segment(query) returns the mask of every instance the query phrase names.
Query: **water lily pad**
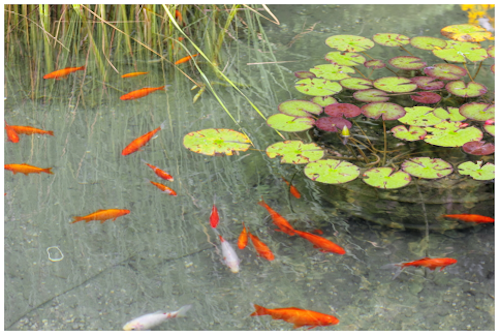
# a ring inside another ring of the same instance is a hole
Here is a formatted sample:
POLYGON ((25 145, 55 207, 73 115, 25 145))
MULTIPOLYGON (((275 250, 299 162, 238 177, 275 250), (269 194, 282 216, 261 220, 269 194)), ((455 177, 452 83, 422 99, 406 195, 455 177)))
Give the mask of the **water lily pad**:
POLYGON ((403 170, 413 176, 426 179, 437 179, 445 177, 453 172, 453 168, 451 164, 443 160, 438 158, 420 157, 416 157, 404 161, 401 166, 402 170, 403 170))
POLYGON ((349 162, 331 159, 325 159, 307 164, 304 169, 304 172, 307 177, 314 181, 330 184, 336 184, 345 183, 354 180, 359 176, 360 172, 357 166, 349 162))
POLYGON ((413 83, 410 79, 402 77, 385 77, 377 79, 373 83, 374 87, 381 90, 391 93, 403 93, 410 92, 416 89, 417 85, 413 83))
POLYGON ((416 95, 411 95, 410 98, 415 101, 424 104, 433 104, 438 102, 441 100, 441 96, 438 94, 431 92, 417 92, 416 95))
POLYGON ((389 100, 391 98, 387 96, 387 93, 376 89, 369 89, 365 90, 360 90, 353 93, 353 96, 356 100, 366 102, 384 102, 389 100))
POLYGON ((311 79, 304 79, 299 81, 295 84, 295 88, 300 92, 304 94, 318 96, 324 96, 333 95, 338 93, 342 90, 342 86, 336 82, 324 79, 316 78, 311 79))
POLYGON ((447 47, 445 49, 437 50, 432 51, 435 56, 450 62, 465 62, 467 59, 473 62, 482 61, 488 57, 487 51, 474 43, 453 41, 447 43, 447 47))
POLYGON ((390 33, 378 33, 373 36, 373 40, 377 43, 385 46, 396 47, 406 45, 410 43, 410 41, 409 37, 400 34, 390 33))
POLYGON ((325 59, 333 64, 335 64, 343 66, 355 66, 363 64, 366 60, 365 58, 357 53, 347 52, 328 52, 330 53, 326 54, 325 59))
POLYGON ((422 139, 426 136, 427 132, 422 128, 415 126, 410 126, 408 130, 404 125, 399 125, 394 127, 390 130, 393 132, 393 136, 399 139, 407 141, 417 141, 422 139))
POLYGON ((294 72, 294 74, 297 78, 302 79, 312 78, 316 78, 316 75, 313 73, 309 71, 298 71, 294 72))
POLYGON ((416 70, 424 67, 428 64, 420 59, 421 58, 410 56, 398 56, 393 58, 392 58, 387 62, 390 64, 395 67, 399 69, 408 70, 416 70))
POLYGON ((446 37, 456 41, 473 42, 480 42, 486 39, 490 39, 492 35, 489 31, 477 25, 467 24, 460 24, 458 25, 452 25, 445 27, 441 29, 441 34, 446 37))
POLYGON ((194 152, 211 156, 218 154, 232 155, 236 151, 246 151, 250 146, 250 141, 246 135, 231 129, 218 129, 210 128, 188 133, 184 136, 183 145, 188 149, 194 152))
POLYGON ((362 106, 362 113, 369 118, 378 119, 381 115, 383 120, 387 121, 388 120, 395 120, 400 118, 404 116, 406 112, 404 108, 398 104, 387 102, 373 102, 362 106))
POLYGON ((407 125, 420 126, 430 126, 438 124, 443 120, 436 117, 433 113, 433 108, 424 106, 417 106, 413 107, 408 107, 404 108, 407 114, 397 120, 407 125))
POLYGON ((319 96, 318 97, 314 97, 310 100, 313 102, 323 107, 324 107, 331 104, 338 103, 336 99, 330 96, 322 96, 324 97, 319 96))
POLYGON ((437 47, 442 49, 446 47, 447 43, 445 40, 438 38, 434 37, 422 36, 417 36, 412 38, 411 37, 410 43, 413 47, 424 50, 435 50, 436 48, 437 47))
POLYGON ((386 67, 386 65, 382 60, 374 59, 372 60, 366 61, 364 64, 365 67, 369 68, 378 69, 386 67))
POLYGON ((490 134, 490 135, 495 136, 495 126, 493 125, 485 125, 484 128, 484 130, 490 134))
POLYGON ((431 137, 428 135, 424 140, 425 142, 436 146, 445 147, 460 147, 468 142, 481 140, 483 136, 481 130, 475 127, 468 127, 462 128, 460 122, 452 122, 444 121, 432 127, 425 128, 428 133, 432 133, 431 137))
POLYGON ((281 131, 292 132, 297 132, 307 130, 313 127, 315 123, 314 119, 306 117, 299 117, 282 114, 276 114, 270 116, 267 121, 268 125, 273 128, 281 131))
POLYGON ((466 153, 474 155, 489 155, 495 152, 495 148, 494 144, 490 143, 486 143, 483 141, 471 141, 473 142, 468 142, 464 144, 462 148, 466 153))
POLYGON ((373 86, 372 81, 367 79, 361 78, 347 78, 340 81, 340 84, 345 88, 353 90, 360 90, 369 89, 373 86))
POLYGON ((481 167, 482 161, 477 161, 476 163, 469 161, 463 163, 458 166, 459 173, 463 175, 468 175, 476 180, 490 180, 495 179, 495 165, 491 163, 487 163, 481 167))
POLYGON ((330 105, 326 106, 324 112, 329 115, 335 117, 341 117, 350 118, 355 117, 361 114, 361 109, 358 107, 352 104, 348 103, 337 103, 330 105))
POLYGON ((350 77, 348 73, 354 73, 355 70, 347 66, 343 66, 332 64, 321 64, 323 65, 318 65, 309 70, 313 73, 318 77, 330 80, 341 80, 350 77))
POLYGON ((282 156, 281 163, 296 164, 304 164, 321 159, 324 155, 324 151, 317 144, 313 143, 305 144, 301 141, 295 140, 286 140, 288 141, 278 142, 271 145, 266 149, 266 153, 271 159, 278 156, 282 156))
POLYGON ((424 71, 428 76, 443 80, 457 80, 466 75, 467 73, 465 69, 456 65, 445 63, 436 64, 425 68, 424 71))
POLYGON ((341 131, 345 125, 346 126, 349 130, 352 126, 351 122, 347 120, 340 117, 324 117, 322 118, 321 118, 316 121, 316 125, 319 129, 330 132, 334 132, 341 131))
POLYGON ((452 81, 445 86, 446 90, 452 94, 459 96, 468 98, 480 96, 484 94, 488 91, 485 85, 475 82, 464 83, 463 81, 452 81))
POLYGON ((394 189, 403 187, 407 185, 411 182, 411 176, 407 173, 403 171, 398 171, 393 173, 394 169, 389 167, 382 167, 380 168, 373 168, 365 172, 363 176, 368 178, 361 179, 366 183, 371 186, 378 188, 385 189, 394 189))
POLYGON ((495 45, 490 45, 486 50, 489 57, 494 58, 495 58, 495 45))
POLYGON ((352 52, 357 52, 366 51, 372 48, 375 44, 369 39, 361 36, 349 35, 335 35, 327 38, 325 42, 329 47, 337 49, 341 51, 352 52))
POLYGON ((485 121, 495 117, 495 105, 491 104, 476 102, 468 103, 461 106, 459 109, 460 114, 470 119, 478 121, 485 121))
POLYGON ((313 102, 304 100, 289 100, 281 103, 278 107, 278 109, 281 113, 293 116, 308 117, 312 114, 318 115, 322 113, 323 108, 319 105, 313 102))
POLYGON ((462 116, 459 112, 459 108, 452 107, 448 107, 448 111, 443 108, 438 108, 434 109, 433 114, 437 117, 443 120, 458 121, 463 121, 467 119, 466 117, 462 116))
POLYGON ((412 82, 416 84, 418 88, 422 89, 423 90, 438 90, 444 87, 444 83, 441 81, 435 81, 438 79, 436 78, 425 76, 418 76, 416 77, 410 78, 412 82))

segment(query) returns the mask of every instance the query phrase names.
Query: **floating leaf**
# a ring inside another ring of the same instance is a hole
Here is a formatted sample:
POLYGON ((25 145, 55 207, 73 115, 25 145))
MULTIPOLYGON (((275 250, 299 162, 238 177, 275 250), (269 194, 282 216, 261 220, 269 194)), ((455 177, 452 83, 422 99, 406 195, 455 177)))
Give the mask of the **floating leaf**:
POLYGON ((408 131, 404 125, 400 125, 391 129, 392 133, 393 131, 393 136, 399 139, 407 141, 415 141, 423 139, 427 133, 423 128, 418 127, 414 126, 410 126, 408 131))
POLYGON ((363 64, 366 60, 365 58, 357 53, 345 52, 328 52, 330 53, 326 54, 325 59, 333 64, 335 64, 343 66, 355 66, 363 64))
POLYGON ((444 83, 441 81, 434 81, 438 78, 429 77, 425 76, 419 76, 411 78, 410 78, 412 82, 416 84, 418 88, 425 90, 438 90, 444 87, 444 83))
POLYGON ((495 136, 495 126, 493 125, 485 125, 484 128, 484 130, 490 134, 490 135, 495 136))
POLYGON ((389 167, 382 167, 380 168, 373 168, 365 172, 363 176, 368 178, 361 179, 366 183, 371 186, 378 188, 385 189, 394 189, 403 187, 407 185, 411 182, 411 176, 407 173, 403 171, 398 171, 393 173, 394 169, 389 167))
POLYGON ((395 120, 400 118, 404 116, 406 112, 404 108, 398 104, 387 102, 373 102, 362 106, 362 113, 369 118, 378 119, 381 115, 383 120, 387 121, 388 120, 395 120))
POLYGON ((443 120, 458 121, 463 121, 467 119, 467 118, 463 116, 459 113, 459 109, 454 107, 448 107, 448 111, 442 108, 438 108, 434 109, 433 114, 437 117, 443 120))
POLYGON ((411 56, 399 56, 392 58, 387 62, 390 64, 395 67, 399 69, 408 70, 416 70, 424 67, 428 64, 427 63, 422 61, 420 58, 411 56))
POLYGON ((426 179, 436 179, 444 177, 452 173, 453 172, 453 168, 451 164, 443 160, 438 158, 420 157, 416 157, 404 161, 401 166, 402 170, 403 170, 413 176, 426 179))
POLYGON ((355 90, 359 90, 370 89, 373 85, 371 80, 360 78, 347 78, 340 81, 340 84, 344 87, 348 89, 355 90))
POLYGON ((353 97, 357 100, 365 102, 384 102, 389 100, 390 99, 387 95, 387 93, 376 89, 369 89, 367 90, 363 90, 357 91, 353 93, 353 97))
POLYGON ((400 34, 390 33, 378 33, 373 36, 373 40, 377 43, 385 46, 396 47, 405 45, 409 44, 410 41, 409 37, 400 34))
POLYGON ((316 75, 314 73, 307 71, 298 71, 294 72, 294 74, 297 78, 302 79, 312 78, 316 78, 316 75))
POLYGON ((314 119, 306 117, 300 117, 292 116, 284 114, 276 114, 270 116, 267 121, 268 125, 273 128, 282 131, 291 132, 295 132, 307 130, 313 127, 315 123, 314 119))
POLYGON ((428 135, 424 140, 425 142, 436 146, 445 147, 460 147, 468 142, 481 140, 483 136, 482 132, 478 128, 470 127, 461 128, 461 122, 452 122, 444 121, 432 127, 427 127, 425 131, 432 133, 432 135, 428 135))
POLYGON ((300 92, 309 95, 320 96, 324 96, 333 95, 338 93, 342 90, 342 86, 339 83, 324 79, 315 78, 313 79, 304 79, 299 81, 295 84, 295 88, 300 92))
POLYGON ((466 75, 467 73, 465 69, 456 65, 445 63, 436 64, 425 68, 424 71, 428 76, 443 80, 457 80, 466 75))
POLYGON ((413 107, 408 107, 404 108, 407 114, 397 120, 407 125, 420 126, 430 126, 438 124, 443 120, 437 117, 432 113, 434 108, 423 106, 417 106, 413 107))
POLYGON ((445 27, 441 29, 441 34, 446 37, 456 41, 473 42, 480 42, 491 38, 492 34, 485 29, 477 25, 467 24, 462 24, 458 25, 452 25, 445 27))
POLYGON ((462 148, 466 153, 474 155, 489 155, 495 152, 495 148, 494 144, 490 143, 486 143, 483 141, 471 141, 473 142, 468 142, 464 144, 462 148))
POLYGON ((365 67, 370 68, 370 67, 374 69, 378 69, 386 67, 386 65, 382 60, 374 59, 372 60, 366 61, 364 64, 365 67))
POLYGON ((357 178, 360 172, 358 167, 351 163, 344 161, 329 159, 325 159, 307 164, 304 169, 304 172, 307 177, 314 181, 330 184, 337 184, 349 182, 357 178))
POLYGON ((323 107, 324 107, 331 104, 337 103, 337 100, 334 98, 330 96, 318 96, 312 98, 311 101, 323 107))
POLYGON ((313 143, 305 144, 301 141, 293 140, 295 141, 287 140, 288 141, 278 142, 273 144, 266 149, 266 153, 271 159, 278 156, 282 156, 281 163, 298 164, 304 164, 321 159, 324 155, 324 151, 317 144, 313 143))
POLYGON ((495 45, 490 45, 486 50, 489 57, 494 58, 495 58, 495 45))
POLYGON ((345 125, 346 126, 349 130, 352 126, 351 122, 347 120, 340 117, 324 117, 322 118, 321 118, 316 121, 316 125, 319 129, 330 132, 334 132, 341 131, 345 125))
POLYGON ((495 117, 495 105, 491 104, 476 102, 468 103, 463 105, 458 109, 461 115, 470 119, 478 121, 485 121, 495 117))
POLYGON ((435 50, 436 48, 437 47, 442 49, 446 47, 447 43, 445 40, 438 38, 434 37, 420 36, 416 36, 418 37, 413 37, 410 41, 410 43, 413 47, 424 50, 435 50))
POLYGON ((415 101, 424 104, 433 104, 438 102, 441 100, 441 96, 438 94, 431 92, 417 92, 416 95, 411 95, 410 98, 415 101))
POLYGON ((347 66, 343 66, 331 64, 321 64, 323 65, 318 65, 309 70, 320 78, 331 80, 341 80, 350 77, 348 73, 354 73, 355 70, 347 66))
POLYGON ((468 98, 480 96, 484 94, 488 91, 486 87, 482 84, 475 82, 470 82, 466 84, 462 81, 452 81, 445 86, 446 90, 452 94, 459 96, 468 98))
POLYGON ((402 77, 385 77, 377 79, 373 83, 374 87, 381 90, 391 93, 403 93, 410 92, 416 89, 417 85, 413 83, 410 79, 402 77))
POLYGON ((476 163, 469 161, 463 163, 458 166, 459 173, 463 175, 468 175, 476 180, 490 180, 495 179, 495 165, 491 163, 487 163, 481 167, 482 161, 477 161, 476 163))
POLYGON ((361 36, 349 35, 335 35, 327 38, 325 42, 329 47, 337 49, 341 51, 353 52, 357 52, 366 51, 372 48, 375 44, 369 39, 361 36))
POLYGON ((445 49, 437 50, 433 50, 433 53, 435 56, 450 62, 465 62, 467 59, 473 62, 482 61, 488 57, 486 50, 477 45, 473 43, 453 41, 447 43, 447 47, 445 49))
POLYGON ((246 135, 231 129, 218 129, 210 128, 188 133, 184 136, 183 145, 188 149, 194 152, 212 156, 218 154, 232 155, 236 151, 246 151, 250 146, 250 141, 246 135))
POLYGON ((346 103, 337 103, 330 105, 326 106, 324 112, 329 115, 335 117, 341 117, 350 118, 355 117, 361 114, 361 109, 358 107, 352 104, 346 103))
POLYGON ((281 113, 293 116, 305 117, 309 117, 310 115, 309 113, 317 115, 321 114, 323 108, 319 105, 310 101, 302 100, 289 100, 281 103, 278 107, 278 109, 281 113))

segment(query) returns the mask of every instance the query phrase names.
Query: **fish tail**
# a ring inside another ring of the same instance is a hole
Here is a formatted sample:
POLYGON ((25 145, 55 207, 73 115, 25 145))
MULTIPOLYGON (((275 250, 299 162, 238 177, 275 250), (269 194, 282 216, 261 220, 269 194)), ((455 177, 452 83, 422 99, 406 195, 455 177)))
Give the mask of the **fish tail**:
POLYGON ((141 162, 146 163, 144 164, 148 164, 148 162, 141 158, 141 162))
POLYGON ((48 135, 54 136, 54 132, 52 131, 48 131, 48 135))
POLYGON ((43 169, 42 171, 49 174, 53 174, 54 173, 50 170, 53 168, 45 168, 47 169, 43 169))
POLYGON ((75 216, 74 219, 74 221, 70 223, 72 224, 76 223, 76 222, 84 220, 83 217, 77 216, 75 216))
POLYGON ((400 267, 396 272, 394 276, 392 277, 392 281, 393 280, 399 276, 403 270, 403 267, 400 267))
POLYGON ((268 208, 268 206, 264 201, 262 198, 257 204, 265 208, 268 208))
POLYGON ((77 69, 78 70, 85 70, 86 67, 84 66, 82 66, 77 69))
POLYGON ((255 312, 250 315, 251 316, 255 316, 268 315, 268 310, 265 308, 256 304, 253 304, 254 308, 255 308, 255 312))
POLYGON ((165 120, 165 122, 164 120, 160 126, 161 129, 163 130, 166 126, 168 120, 165 120))
POLYGON ((188 310, 192 308, 192 305, 186 305, 182 307, 176 312, 176 316, 174 317, 185 317, 188 310))

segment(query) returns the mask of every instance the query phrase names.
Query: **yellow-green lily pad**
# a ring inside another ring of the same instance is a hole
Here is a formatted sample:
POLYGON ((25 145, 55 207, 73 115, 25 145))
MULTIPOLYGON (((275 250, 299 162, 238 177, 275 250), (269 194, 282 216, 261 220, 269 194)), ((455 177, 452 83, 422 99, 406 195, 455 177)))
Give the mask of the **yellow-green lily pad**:
POLYGON ((356 100, 366 102, 384 102, 389 100, 391 98, 387 96, 387 93, 380 90, 374 89, 367 89, 365 90, 360 90, 353 93, 353 96, 356 100))
POLYGON ((381 115, 383 120, 387 121, 390 120, 394 120, 402 118, 406 114, 405 109, 401 106, 397 104, 388 102, 373 102, 362 106, 362 113, 369 118, 378 119, 381 115))
POLYGON ((416 70, 424 67, 428 64, 426 62, 422 61, 422 59, 417 57, 409 56, 396 56, 398 57, 391 58, 388 62, 388 63, 397 68, 405 70, 416 70))
POLYGON ((271 145, 266 149, 266 153, 270 158, 274 158, 278 156, 282 156, 281 163, 298 164, 304 164, 321 159, 324 155, 324 150, 316 144, 314 143, 305 144, 301 141, 295 140, 286 140, 288 141, 278 142, 271 145))
POLYGON ((302 117, 309 117, 313 114, 317 115, 321 114, 323 108, 319 105, 313 102, 305 100, 289 100, 284 102, 283 102, 278 106, 278 110, 282 113, 288 115, 302 117))
POLYGON ((316 96, 326 96, 333 95, 338 93, 342 90, 342 86, 339 83, 325 79, 317 78, 308 79, 304 79, 299 81, 295 84, 295 88, 300 92, 304 94, 316 96))
POLYGON ((437 117, 443 120, 456 121, 463 121, 467 119, 466 117, 462 116, 459 112, 459 108, 453 107, 447 107, 448 111, 443 108, 439 107, 439 108, 434 109, 433 114, 437 117))
POLYGON ((408 107, 404 108, 406 114, 402 117, 397 120, 407 125, 420 126, 430 126, 435 125, 443 121, 441 119, 436 117, 433 113, 434 108, 430 107, 422 106, 417 106, 413 107, 408 107))
POLYGON ((459 109, 460 114, 470 119, 478 121, 485 121, 495 117, 495 104, 490 104, 478 102, 473 102, 471 103, 467 103, 461 106, 459 109))
POLYGON ((349 73, 355 73, 355 70, 353 68, 346 66, 342 66, 334 64, 321 64, 323 65, 318 65, 308 71, 315 73, 316 77, 335 81, 340 80, 347 78, 350 78, 349 73))
POLYGON ((459 62, 463 63, 467 59, 473 62, 482 61, 488 57, 487 51, 474 43, 453 41, 447 43, 446 49, 436 50, 432 51, 435 56, 450 62, 459 62))
POLYGON ((441 29, 441 34, 444 36, 456 41, 473 42, 480 42, 491 38, 492 34, 484 28, 477 25, 467 24, 461 24, 457 25, 452 25, 445 27, 441 29))
POLYGON ((477 82, 472 82, 466 83, 462 81, 452 81, 447 84, 445 88, 450 93, 458 96, 467 98, 480 96, 488 92, 488 90, 485 85, 477 82))
POLYGON ((218 154, 233 155, 234 152, 239 151, 246 151, 250 146, 250 139, 244 134, 231 129, 211 128, 188 133, 184 136, 183 145, 188 149, 194 152, 211 156, 218 154))
POLYGON ((463 175, 467 175, 471 177, 476 180, 490 180, 495 179, 495 168, 494 164, 490 163, 486 163, 484 166, 482 161, 477 161, 476 163, 469 161, 463 163, 458 166, 458 172, 463 175))
POLYGON ((363 90, 372 88, 373 85, 371 80, 366 79, 362 78, 347 78, 340 81, 340 84, 345 88, 353 90, 363 90))
POLYGON ((396 47, 406 45, 410 43, 410 38, 404 35, 393 33, 378 33, 373 36, 373 40, 377 43, 385 46, 396 47))
POLYGON ((325 42, 329 47, 337 49, 340 51, 353 52, 357 52, 366 51, 370 49, 374 46, 374 42, 367 38, 361 36, 349 35, 335 35, 327 38, 325 42))
POLYGON ((401 166, 402 170, 403 170, 413 176, 426 179, 437 179, 445 177, 453 172, 453 168, 451 164, 443 160, 438 158, 420 157, 415 157, 404 161, 401 166))
POLYGON ((408 130, 404 125, 400 125, 392 128, 391 131, 393 134, 393 136, 399 139, 407 141, 416 141, 421 140, 426 136, 427 132, 422 128, 415 126, 410 126, 408 130))
POLYGON ((342 66, 355 66, 363 64, 366 60, 365 58, 357 53, 347 52, 342 52, 336 51, 338 52, 330 52, 326 54, 325 59, 333 64, 336 64, 342 66))
POLYGON ((407 173, 403 171, 398 171, 393 173, 394 169, 390 167, 381 167, 379 168, 373 168, 365 172, 363 176, 368 178, 361 179, 366 183, 371 186, 378 188, 385 189, 395 189, 403 187, 407 185, 411 182, 411 176, 407 173))
POLYGON ((378 79, 373 82, 373 86, 378 89, 391 93, 403 93, 410 92, 416 89, 417 85, 408 78, 400 77, 384 77, 378 79))
POLYGON ((311 101, 323 107, 324 107, 331 104, 338 103, 338 101, 334 98, 330 96, 318 96, 312 98, 311 101))
POLYGON ((445 63, 436 64, 425 68, 424 71, 428 76, 439 79, 444 80, 457 80, 466 75, 467 73, 465 69, 456 65, 452 64, 445 63))
POLYGON ((314 119, 306 117, 299 117, 283 114, 274 114, 269 117, 267 121, 268 125, 273 128, 280 131, 293 132, 297 132, 307 130, 313 127, 315 123, 314 119))
POLYGON ((447 43, 445 40, 438 38, 434 37, 422 36, 417 36, 412 38, 411 37, 410 43, 413 47, 424 50, 435 50, 436 48, 437 47, 442 49, 446 47, 447 43))
POLYGON ((331 159, 325 159, 307 164, 304 169, 304 172, 307 177, 314 181, 330 184, 339 184, 351 181, 357 178, 360 173, 359 168, 355 165, 346 161, 331 159))
POLYGON ((460 147, 469 142, 482 140, 483 134, 477 127, 467 127, 463 128, 461 122, 453 122, 443 121, 433 127, 426 127, 425 130, 433 135, 428 135, 424 140, 425 142, 436 146, 445 147, 460 147))
POLYGON ((495 126, 493 125, 485 125, 484 128, 484 130, 490 134, 490 135, 495 136, 495 126))

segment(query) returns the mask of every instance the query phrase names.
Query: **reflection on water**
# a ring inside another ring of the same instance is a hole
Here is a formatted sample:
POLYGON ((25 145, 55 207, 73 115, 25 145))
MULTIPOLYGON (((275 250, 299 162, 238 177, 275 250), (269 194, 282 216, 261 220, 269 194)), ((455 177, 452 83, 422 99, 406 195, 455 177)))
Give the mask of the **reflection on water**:
MULTIPOLYGON (((454 257, 458 262, 441 272, 409 268, 393 281, 391 271, 380 269, 383 265, 425 257, 425 245, 422 232, 394 230, 353 218, 347 208, 333 208, 325 199, 320 187, 302 175, 300 166, 282 165, 257 151, 248 151, 237 156, 207 157, 184 149, 182 139, 187 132, 208 128, 237 128, 208 91, 193 106, 190 82, 176 72, 163 70, 157 63, 143 63, 148 75, 125 79, 115 74, 104 84, 88 73, 81 92, 82 71, 61 81, 45 81, 46 95, 38 101, 27 100, 17 79, 7 74, 8 97, 5 103, 5 117, 9 124, 33 126, 54 131, 54 136, 21 136, 20 143, 5 143, 5 162, 53 167, 54 175, 5 173, 5 329, 75 329, 96 330, 121 329, 126 322, 153 311, 176 311, 184 305, 194 305, 184 318, 167 321, 154 329, 167 330, 291 330, 292 325, 268 316, 250 317, 254 303, 270 308, 297 307, 337 316, 340 323, 324 329, 339 330, 494 329, 494 250, 493 227, 485 225, 464 230, 431 233, 429 249, 434 257, 454 257), (220 220, 218 231, 235 247, 243 223, 272 250, 276 258, 271 262, 257 256, 252 246, 236 251, 241 261, 239 273, 234 274, 222 263, 220 242, 208 224, 215 194, 220 220), (318 252, 308 241, 276 231, 266 210, 257 204, 262 195, 268 204, 287 219, 295 229, 307 231, 322 229, 323 236, 346 248, 346 255, 318 252), (129 209, 130 213, 113 221, 70 224, 74 217, 109 208, 129 209), (122 149, 136 138, 160 126, 165 121, 165 126, 141 151, 122 157, 122 149), (123 102, 118 97, 139 87, 156 87, 171 84, 166 92, 159 91, 141 99, 123 102), (174 182, 160 181, 142 159, 166 171, 174 177, 174 182), (301 200, 290 196, 281 176, 289 180, 298 171, 293 182, 302 195, 301 200), (177 191, 176 197, 160 192, 148 180, 159 181, 177 191)), ((319 62, 313 57, 326 54, 325 37, 340 33, 370 36, 381 30, 396 30, 407 35, 434 34, 443 26, 463 22, 459 7, 447 6, 292 6, 271 8, 283 24, 279 27, 267 24, 268 38, 276 47, 276 60, 303 59, 298 63, 247 67, 246 62, 267 61, 265 53, 241 45, 234 51, 249 57, 236 57, 233 67, 252 87, 244 90, 267 116, 275 113, 278 102, 301 96, 291 88, 295 79, 292 72, 319 62), (317 21, 321 21, 310 34, 285 48, 293 37, 317 21)), ((220 85, 216 90, 260 151, 280 139, 239 95, 220 85)), ((120 74, 136 71, 127 63, 118 63, 120 74)), ((24 63, 13 60, 8 66, 23 67, 24 63)))

